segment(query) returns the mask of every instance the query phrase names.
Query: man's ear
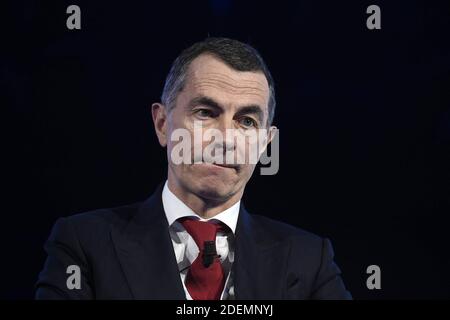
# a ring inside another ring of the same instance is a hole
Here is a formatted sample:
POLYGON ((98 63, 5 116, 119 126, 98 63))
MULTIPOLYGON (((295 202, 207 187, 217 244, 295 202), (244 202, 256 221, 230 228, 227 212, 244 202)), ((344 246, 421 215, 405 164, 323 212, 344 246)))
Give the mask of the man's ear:
POLYGON ((164 105, 160 103, 153 103, 151 108, 152 113, 152 117, 154 124, 156 134, 158 138, 159 142, 162 147, 166 147, 167 145, 167 114, 166 109, 164 105))
POLYGON ((276 126, 270 126, 269 130, 268 137, 267 145, 272 141, 276 134, 278 129, 277 128, 276 126))
POLYGON ((266 142, 263 146, 259 151, 259 157, 264 153, 267 148, 267 147, 271 142, 274 138, 277 133, 277 129, 278 130, 276 126, 270 126, 268 130, 267 128, 267 137, 266 142))

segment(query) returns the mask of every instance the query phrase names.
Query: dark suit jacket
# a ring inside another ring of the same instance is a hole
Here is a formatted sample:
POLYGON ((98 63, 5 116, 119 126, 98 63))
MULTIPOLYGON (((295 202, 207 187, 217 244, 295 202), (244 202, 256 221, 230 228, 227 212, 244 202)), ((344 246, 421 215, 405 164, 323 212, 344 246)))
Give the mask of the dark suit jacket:
MULTIPOLYGON (((185 299, 185 296, 162 204, 162 184, 156 192, 144 202, 110 209, 102 209, 59 219, 56 223, 45 246, 48 257, 38 279, 36 295, 36 299, 185 299), (66 283, 69 276, 66 272, 68 265, 78 265, 81 270, 81 289, 68 289, 66 283)), ((333 252, 330 241, 302 230, 261 216, 250 215, 241 204, 236 230, 235 247, 235 261, 232 268, 235 294, 236 299, 350 299, 352 295, 346 290, 340 275, 340 271, 333 259, 333 252)))

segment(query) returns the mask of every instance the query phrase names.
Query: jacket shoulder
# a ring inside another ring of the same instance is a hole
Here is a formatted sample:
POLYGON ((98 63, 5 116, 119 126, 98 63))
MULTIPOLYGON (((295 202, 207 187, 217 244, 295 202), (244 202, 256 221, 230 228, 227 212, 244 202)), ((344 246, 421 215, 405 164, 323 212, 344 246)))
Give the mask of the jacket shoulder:
POLYGON ((121 229, 127 226, 128 222, 135 216, 139 209, 142 202, 134 203, 116 207, 97 209, 74 214, 60 219, 74 227, 78 234, 91 234, 94 236, 102 232, 102 230, 109 232, 110 227, 113 226, 120 230, 121 229))
POLYGON ((252 218, 260 231, 267 236, 270 235, 273 239, 281 241, 288 241, 299 242, 305 244, 309 246, 317 247, 321 247, 323 242, 324 238, 316 234, 301 228, 293 225, 256 214, 251 214, 252 218))

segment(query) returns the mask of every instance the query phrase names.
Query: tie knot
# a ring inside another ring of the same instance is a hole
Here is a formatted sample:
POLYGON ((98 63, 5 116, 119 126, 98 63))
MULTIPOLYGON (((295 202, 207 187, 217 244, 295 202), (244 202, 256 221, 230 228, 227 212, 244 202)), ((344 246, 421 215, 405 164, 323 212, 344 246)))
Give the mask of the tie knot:
POLYGON ((179 221, 194 240, 199 248, 200 252, 204 250, 205 244, 207 242, 211 242, 215 243, 217 231, 221 230, 222 228, 220 223, 205 222, 189 218, 180 218, 179 221))

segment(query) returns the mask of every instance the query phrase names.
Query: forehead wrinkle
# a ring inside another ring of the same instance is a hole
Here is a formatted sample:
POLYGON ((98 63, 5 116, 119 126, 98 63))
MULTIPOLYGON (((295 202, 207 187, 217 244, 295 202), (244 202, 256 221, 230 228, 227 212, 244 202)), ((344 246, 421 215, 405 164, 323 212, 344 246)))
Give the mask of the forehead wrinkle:
MULTIPOLYGON (((268 84, 264 74, 260 72, 241 71, 231 70, 227 65, 224 71, 216 71, 216 61, 203 63, 199 60, 192 63, 189 68, 187 74, 187 81, 186 86, 190 88, 198 93, 208 95, 211 93, 211 89, 233 96, 241 95, 241 98, 246 95, 246 98, 255 98, 259 101, 250 101, 244 104, 256 104, 265 109, 264 106, 268 105, 269 96, 270 96, 268 84)), ((223 63, 219 62, 218 70, 222 70, 223 63)))
POLYGON ((204 77, 197 72, 193 72, 197 74, 191 76, 191 83, 194 89, 201 91, 205 89, 212 88, 221 90, 225 90, 232 94, 244 94, 254 96, 266 100, 266 95, 268 95, 268 88, 266 83, 262 84, 261 81, 245 79, 235 79, 222 73, 218 73, 210 72, 205 75, 212 75, 212 77, 204 77), (242 85, 236 85, 236 83, 242 83, 242 85), (260 88, 266 84, 264 89, 260 88))
MULTIPOLYGON (((260 81, 255 79, 246 79, 241 76, 234 77, 226 74, 222 73, 213 72, 209 71, 202 74, 202 73, 198 71, 194 71, 192 77, 193 81, 214 81, 221 82, 228 86, 238 88, 253 88, 259 90, 264 91, 264 89, 268 88, 267 84, 265 80, 260 81), (242 83, 244 85, 235 85, 238 83, 242 83)), ((253 75, 260 75, 264 78, 264 75, 259 73, 253 73, 253 75)), ((244 73, 249 73, 248 71, 244 73)))
POLYGON ((199 83, 197 83, 193 85, 194 88, 201 92, 206 90, 205 89, 211 88, 223 90, 227 91, 227 93, 236 94, 241 94, 253 96, 260 98, 264 98, 265 94, 263 90, 257 89, 253 87, 239 87, 239 88, 231 86, 226 86, 225 88, 221 85, 216 82, 212 81, 206 81, 206 80, 199 83))

